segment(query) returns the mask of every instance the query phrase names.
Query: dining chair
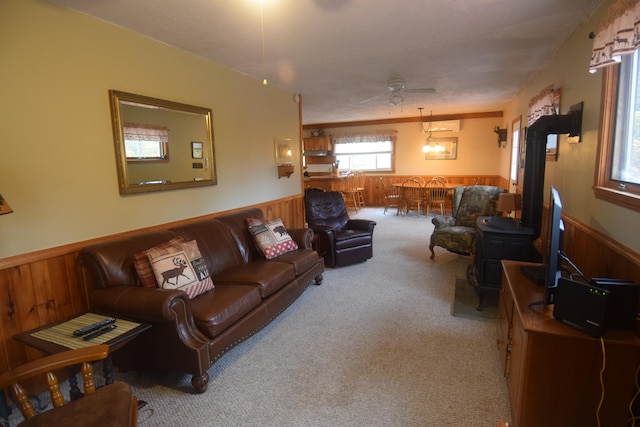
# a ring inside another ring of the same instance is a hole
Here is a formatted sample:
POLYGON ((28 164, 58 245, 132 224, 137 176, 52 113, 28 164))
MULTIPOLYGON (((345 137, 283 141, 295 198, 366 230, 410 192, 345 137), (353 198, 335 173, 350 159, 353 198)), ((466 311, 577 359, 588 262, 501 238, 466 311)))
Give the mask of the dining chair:
POLYGON ((350 173, 342 180, 341 191, 345 204, 347 208, 353 207, 356 213, 358 212, 358 205, 357 186, 356 177, 354 173, 350 173))
POLYGON ((437 180, 442 182, 446 184, 448 181, 446 177, 442 176, 435 176, 430 180, 437 180))
POLYGON ((0 390, 10 389, 13 397, 25 420, 19 426, 63 426, 67 427, 82 426, 100 427, 105 426, 137 426, 137 400, 126 383, 116 382, 97 388, 94 382, 92 362, 105 359, 109 354, 109 345, 104 344, 65 351, 34 360, 7 371, 0 375, 0 390), (59 382, 54 371, 64 368, 71 369, 79 364, 84 388, 84 397, 65 403, 59 382), (29 397, 27 383, 34 384, 36 378, 46 383, 52 406, 49 410, 37 412, 29 397))
POLYGON ((428 216, 430 211, 431 206, 440 206, 440 215, 444 215, 445 207, 447 199, 447 189, 444 182, 436 177, 435 177, 426 183, 426 216, 428 216))
POLYGON ((384 195, 384 209, 383 214, 386 214, 386 211, 390 208, 399 208, 400 196, 400 192, 399 188, 395 186, 391 186, 387 185, 383 177, 379 177, 382 187, 384 195))
POLYGON ((424 177, 420 176, 411 176, 407 179, 411 179, 416 181, 419 182, 422 187, 424 187, 426 183, 426 181, 424 177))
POLYGON ((354 173, 355 175, 355 181, 357 193, 356 195, 357 197, 358 207, 365 207, 364 193, 366 184, 366 175, 363 171, 358 171, 354 173))
POLYGON ((417 180, 411 178, 404 181, 402 185, 401 200, 399 211, 407 215, 411 209, 415 207, 419 219, 420 213, 423 208, 425 200, 425 187, 417 180))

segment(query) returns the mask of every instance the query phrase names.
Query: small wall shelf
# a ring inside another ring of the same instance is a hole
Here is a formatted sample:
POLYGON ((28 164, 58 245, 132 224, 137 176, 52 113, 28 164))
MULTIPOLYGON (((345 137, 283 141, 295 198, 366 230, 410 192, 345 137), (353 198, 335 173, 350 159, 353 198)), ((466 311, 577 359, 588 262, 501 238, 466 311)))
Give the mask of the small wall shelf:
POLYGON ((294 165, 290 164, 285 164, 281 165, 278 165, 278 177, 279 179, 285 176, 288 178, 293 174, 294 170, 294 165))

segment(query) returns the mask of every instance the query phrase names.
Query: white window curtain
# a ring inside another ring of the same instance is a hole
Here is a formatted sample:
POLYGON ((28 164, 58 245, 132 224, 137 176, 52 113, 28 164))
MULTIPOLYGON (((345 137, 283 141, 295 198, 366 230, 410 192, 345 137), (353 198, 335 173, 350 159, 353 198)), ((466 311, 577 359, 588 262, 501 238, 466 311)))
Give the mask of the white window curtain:
POLYGON ((589 71, 593 73, 598 69, 621 61, 621 56, 631 54, 640 47, 640 0, 619 0, 609 8, 608 14, 600 23, 595 33, 592 53, 589 71))
POLYGON ((169 129, 165 127, 152 125, 129 123, 123 123, 123 135, 125 140, 157 141, 167 142, 169 139, 169 129))
POLYGON ((332 142, 335 144, 358 143, 388 141, 396 142, 397 136, 397 130, 378 130, 376 131, 367 131, 350 133, 338 135, 332 135, 332 142))

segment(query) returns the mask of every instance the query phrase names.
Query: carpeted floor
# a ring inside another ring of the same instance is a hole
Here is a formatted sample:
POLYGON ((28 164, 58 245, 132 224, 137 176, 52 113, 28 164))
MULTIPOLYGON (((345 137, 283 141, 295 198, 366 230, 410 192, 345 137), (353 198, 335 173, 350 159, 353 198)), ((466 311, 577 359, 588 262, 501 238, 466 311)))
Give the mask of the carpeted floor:
POLYGON ((429 219, 382 214, 382 209, 366 208, 351 217, 378 220, 374 236, 374 257, 365 263, 325 271, 322 286, 312 286, 286 311, 258 334, 231 350, 209 369, 210 385, 204 394, 190 394, 190 376, 174 373, 127 372, 117 374, 117 378, 130 384, 138 398, 149 402, 139 413, 139 426, 449 426, 496 427, 501 419, 510 419, 510 409, 507 388, 495 342, 496 322, 452 316, 451 309, 457 279, 463 279, 470 259, 437 248, 435 261, 428 258, 428 239, 433 227, 429 219))

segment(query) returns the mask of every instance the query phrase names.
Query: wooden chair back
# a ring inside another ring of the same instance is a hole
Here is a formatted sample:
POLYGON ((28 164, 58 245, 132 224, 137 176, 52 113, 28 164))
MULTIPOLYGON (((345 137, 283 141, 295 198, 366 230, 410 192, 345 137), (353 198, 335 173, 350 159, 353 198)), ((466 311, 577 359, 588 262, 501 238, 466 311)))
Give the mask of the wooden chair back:
MULTIPOLYGON (((104 344, 71 350, 51 355, 32 361, 9 370, 0 375, 0 389, 10 389, 24 418, 31 419, 37 415, 35 408, 29 399, 27 391, 23 385, 26 381, 41 378, 45 378, 48 391, 54 410, 64 405, 65 401, 55 371, 64 368, 69 368, 79 364, 82 377, 85 396, 93 394, 96 390, 93 374, 92 362, 105 359, 109 354, 109 345, 104 344)), ((133 412, 130 425, 137 425, 137 399, 131 394, 133 412)))
POLYGON ((398 187, 392 186, 387 185, 383 177, 379 177, 382 187, 384 195, 384 200, 385 206, 383 214, 386 214, 386 211, 390 208, 399 208, 400 194, 400 190, 398 187))
POLYGON ((420 212, 423 207, 425 199, 425 188, 420 181, 412 178, 409 178, 402 183, 401 203, 405 214, 407 213, 415 207, 418 217, 420 217, 420 212))
POLYGON ((425 187, 426 181, 424 177, 418 176, 411 176, 411 177, 407 179, 412 180, 419 182, 421 186, 425 187))
POLYGON ((441 215, 444 215, 445 206, 447 199, 447 190, 444 182, 440 179, 433 177, 426 185, 426 195, 427 199, 426 206, 426 213, 428 216, 431 206, 439 206, 441 215))

